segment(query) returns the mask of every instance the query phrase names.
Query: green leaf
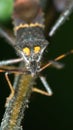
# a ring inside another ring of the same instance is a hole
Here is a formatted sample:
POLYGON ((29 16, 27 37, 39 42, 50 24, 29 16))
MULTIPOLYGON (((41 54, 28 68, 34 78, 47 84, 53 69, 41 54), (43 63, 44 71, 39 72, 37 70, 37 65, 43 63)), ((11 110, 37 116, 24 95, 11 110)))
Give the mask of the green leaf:
POLYGON ((8 20, 11 16, 13 9, 13 0, 0 0, 0 21, 4 21, 8 20))

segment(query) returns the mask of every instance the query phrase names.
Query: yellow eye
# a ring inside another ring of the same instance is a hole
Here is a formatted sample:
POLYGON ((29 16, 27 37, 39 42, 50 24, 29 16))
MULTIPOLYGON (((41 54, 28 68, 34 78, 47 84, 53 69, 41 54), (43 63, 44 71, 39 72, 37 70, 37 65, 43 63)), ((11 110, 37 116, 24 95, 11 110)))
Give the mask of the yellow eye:
POLYGON ((28 47, 24 47, 26 48, 23 48, 23 52, 27 55, 29 56, 30 54, 30 49, 28 47))
POLYGON ((34 53, 36 53, 36 54, 40 52, 41 48, 39 46, 35 46, 37 47, 34 47, 34 53))

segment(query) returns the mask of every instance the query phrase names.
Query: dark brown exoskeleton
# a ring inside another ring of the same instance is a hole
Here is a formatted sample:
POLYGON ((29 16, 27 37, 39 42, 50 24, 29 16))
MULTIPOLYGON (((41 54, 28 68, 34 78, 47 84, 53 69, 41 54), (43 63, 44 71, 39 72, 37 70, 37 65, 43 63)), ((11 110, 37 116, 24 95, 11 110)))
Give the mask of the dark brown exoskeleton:
MULTIPOLYGON (((46 39, 44 33, 45 24, 44 23, 44 16, 42 8, 45 5, 41 3, 49 2, 46 0, 15 0, 14 3, 13 20, 14 28, 14 32, 16 39, 14 42, 0 27, 0 34, 6 38, 14 48, 19 56, 19 58, 17 59, 5 61, 0 62, 0 72, 6 72, 5 75, 8 82, 9 86, 11 90, 11 94, 10 94, 9 98, 7 98, 5 114, 2 120, 1 127, 0 129, 3 130, 22 130, 21 123, 22 117, 23 119, 23 114, 24 110, 28 107, 28 101, 30 96, 32 92, 33 91, 49 96, 53 95, 52 94, 52 91, 49 86, 45 78, 44 77, 39 75, 39 77, 45 87, 47 91, 48 92, 45 92, 36 88, 33 88, 35 79, 42 70, 52 65, 58 67, 56 68, 60 68, 61 66, 57 61, 63 58, 72 53, 73 53, 73 51, 72 49, 69 53, 61 55, 54 59, 54 61, 51 61, 44 66, 42 66, 41 61, 44 51, 49 43, 46 39), (13 73, 17 74, 17 75, 14 82, 13 87, 8 77, 8 73, 13 73), (19 68, 16 67, 6 66, 13 63, 17 63, 20 62, 19 68)), ((62 3, 66 6, 62 7, 59 6, 60 3, 61 2, 57 0, 53 0, 54 6, 55 6, 57 10, 61 10, 62 12, 58 20, 51 30, 50 29, 49 35, 52 36, 60 25, 63 23, 72 11, 73 7, 73 3, 71 0, 67 5, 67 1, 61 1, 62 3)))
POLYGON ((14 28, 17 42, 16 43, 15 47, 18 52, 18 53, 23 59, 25 63, 25 66, 33 75, 36 74, 36 71, 37 73, 39 68, 40 70, 40 63, 42 55, 44 50, 48 44, 48 42, 45 38, 44 33, 44 19, 42 9, 41 9, 38 1, 37 0, 30 2, 32 1, 27 0, 27 1, 20 2, 16 1, 14 5, 14 13, 13 17, 14 21, 14 26, 15 26, 14 28))

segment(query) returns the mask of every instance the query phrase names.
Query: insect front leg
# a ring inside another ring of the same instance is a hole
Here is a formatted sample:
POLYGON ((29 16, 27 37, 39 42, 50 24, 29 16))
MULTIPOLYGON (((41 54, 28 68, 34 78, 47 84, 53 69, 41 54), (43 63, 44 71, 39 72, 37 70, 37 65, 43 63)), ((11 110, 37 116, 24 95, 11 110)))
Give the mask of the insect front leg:
POLYGON ((5 108, 6 107, 7 107, 8 104, 11 99, 13 98, 15 90, 14 89, 11 83, 8 75, 10 73, 6 72, 5 75, 6 80, 10 89, 11 92, 10 93, 9 97, 6 98, 5 108))
POLYGON ((0 61, 0 66, 13 64, 20 62, 24 59, 23 58, 19 58, 17 59, 6 60, 4 61, 0 61))
POLYGON ((23 70, 23 69, 12 66, 1 66, 0 68, 0 72, 5 72, 5 77, 8 84, 11 92, 9 96, 6 100, 6 102, 5 106, 7 106, 9 102, 13 97, 15 92, 15 89, 13 85, 12 85, 8 75, 11 74, 15 74, 19 75, 24 73, 28 73, 30 72, 25 72, 25 70, 23 70))

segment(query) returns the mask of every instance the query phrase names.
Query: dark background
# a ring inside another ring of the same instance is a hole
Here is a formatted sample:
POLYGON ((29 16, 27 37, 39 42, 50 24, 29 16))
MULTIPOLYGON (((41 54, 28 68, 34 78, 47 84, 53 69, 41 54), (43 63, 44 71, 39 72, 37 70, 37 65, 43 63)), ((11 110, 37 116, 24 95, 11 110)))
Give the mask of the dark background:
MULTIPOLYGON (((71 55, 66 58, 60 61, 66 66, 63 69, 59 70, 52 68, 51 67, 46 69, 43 73, 51 87, 53 91, 53 96, 51 97, 42 96, 42 95, 35 93, 33 93, 30 100, 29 107, 26 111, 25 114, 25 116, 22 123, 24 127, 25 130, 34 129, 38 129, 57 130, 69 130, 73 129, 73 55, 71 55)), ((73 49, 73 13, 69 18, 69 20, 61 26, 54 36, 50 39, 50 44, 47 49, 48 51, 44 57, 43 61, 45 61, 46 56, 47 58, 47 60, 52 59, 53 59, 59 55, 73 49)), ((0 121, 1 121, 4 111, 4 105, 6 97, 9 95, 9 90, 8 85, 5 79, 4 74, 0 73, 0 121)), ((7 43, 2 37, 0 40, 0 61, 3 60, 15 58, 17 57, 13 48, 9 45, 7 43)), ((38 88, 44 89, 44 88, 42 84, 38 78, 36 82, 38 88)), ((13 76, 14 75, 10 76, 11 81, 13 81, 13 76)), ((7 24, 11 24, 11 20, 10 22, 7 24)))

